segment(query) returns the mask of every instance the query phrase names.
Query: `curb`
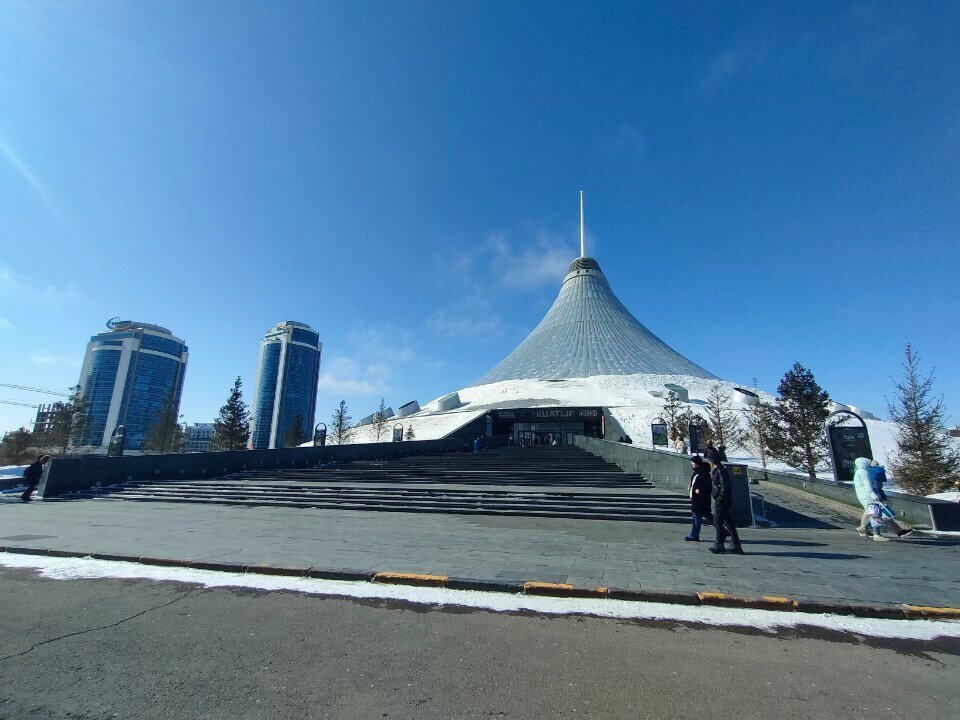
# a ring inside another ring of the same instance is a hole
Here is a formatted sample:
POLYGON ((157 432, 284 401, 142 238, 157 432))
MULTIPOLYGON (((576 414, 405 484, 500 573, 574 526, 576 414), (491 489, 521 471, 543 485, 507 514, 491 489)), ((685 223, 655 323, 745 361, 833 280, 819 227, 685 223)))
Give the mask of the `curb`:
POLYGON ((16 554, 68 558, 90 558, 108 561, 128 562, 161 567, 176 567, 210 571, 347 581, 361 581, 421 587, 439 587, 454 590, 469 590, 564 598, 586 598, 747 609, 818 614, 851 615, 864 618, 887 619, 960 620, 960 608, 888 603, 866 603, 853 601, 769 596, 752 597, 713 592, 685 592, 668 590, 604 587, 580 587, 568 584, 533 581, 527 582, 465 578, 442 575, 383 571, 378 572, 346 569, 307 568, 281 565, 216 562, 103 553, 87 553, 75 551, 22 547, 0 546, 0 552, 16 554))

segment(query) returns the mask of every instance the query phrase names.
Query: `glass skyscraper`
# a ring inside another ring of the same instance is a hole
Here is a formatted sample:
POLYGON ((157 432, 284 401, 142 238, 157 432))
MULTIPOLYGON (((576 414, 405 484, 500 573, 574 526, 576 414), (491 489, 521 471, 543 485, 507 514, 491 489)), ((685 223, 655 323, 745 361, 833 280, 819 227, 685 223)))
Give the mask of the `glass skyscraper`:
POLYGON ((301 442, 311 438, 314 427, 317 386, 322 347, 318 333, 306 324, 294 321, 284 321, 268 331, 261 342, 256 385, 252 414, 252 448, 259 449, 284 447, 290 430, 300 417, 301 442))
POLYGON ((75 444, 107 447, 117 425, 124 425, 126 449, 139 450, 144 438, 170 399, 179 407, 188 355, 187 346, 167 329, 159 326, 131 321, 110 321, 109 331, 93 336, 88 344, 79 382, 89 402, 86 436, 75 440, 75 444))

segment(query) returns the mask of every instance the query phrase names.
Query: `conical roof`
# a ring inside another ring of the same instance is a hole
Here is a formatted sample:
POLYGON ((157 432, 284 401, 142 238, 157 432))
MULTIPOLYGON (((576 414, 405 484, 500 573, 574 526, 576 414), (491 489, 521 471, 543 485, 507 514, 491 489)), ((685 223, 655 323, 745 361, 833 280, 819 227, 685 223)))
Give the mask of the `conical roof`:
POLYGON ((512 353, 474 384, 481 385, 508 380, 533 379, 557 379, 606 375, 649 374, 677 374, 712 379, 716 377, 672 349, 640 323, 617 298, 595 258, 580 257, 573 262, 561 286, 558 296, 542 321, 512 353))

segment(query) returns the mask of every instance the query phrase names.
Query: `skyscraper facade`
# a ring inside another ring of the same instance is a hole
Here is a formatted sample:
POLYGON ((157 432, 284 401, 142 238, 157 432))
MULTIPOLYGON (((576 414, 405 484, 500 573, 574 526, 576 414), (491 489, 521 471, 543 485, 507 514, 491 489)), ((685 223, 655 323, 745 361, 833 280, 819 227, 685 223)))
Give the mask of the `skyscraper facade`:
POLYGON ((117 425, 124 425, 126 449, 139 450, 145 437, 169 401, 179 407, 188 356, 187 346, 169 330, 160 326, 132 321, 110 321, 109 331, 93 336, 88 344, 79 382, 89 403, 85 437, 76 439, 75 444, 107 447, 117 425))
POLYGON ((294 321, 284 321, 268 331, 261 342, 252 420, 252 448, 257 449, 285 447, 289 433, 299 422, 301 442, 312 437, 319 370, 322 348, 318 333, 307 324, 294 321))

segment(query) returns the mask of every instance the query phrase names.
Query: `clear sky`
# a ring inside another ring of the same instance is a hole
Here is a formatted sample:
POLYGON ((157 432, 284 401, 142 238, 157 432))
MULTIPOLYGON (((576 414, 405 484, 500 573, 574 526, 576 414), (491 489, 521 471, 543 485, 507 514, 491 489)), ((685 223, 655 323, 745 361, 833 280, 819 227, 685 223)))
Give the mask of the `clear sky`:
MULTIPOLYGON (((468 385, 504 357, 541 319, 578 247, 578 190, 585 189, 588 245, 627 308, 667 343, 720 377, 772 390, 794 360, 808 366, 834 398, 883 414, 908 340, 936 373, 954 423, 960 421, 957 241, 960 227, 960 3, 659 3, 359 2, 5 2, 0 3, 0 382, 62 389, 77 383, 85 342, 115 315, 171 327, 191 348, 182 408, 186 421, 211 421, 239 374, 251 400, 259 339, 277 321, 297 318, 319 329, 324 345, 317 419, 328 420, 335 403, 345 397, 356 419, 372 411, 382 395, 393 408, 468 385)), ((0 431, 30 421, 31 409, 0 404, 0 431)), ((44 396, 0 388, 0 399, 39 402, 44 396)))

